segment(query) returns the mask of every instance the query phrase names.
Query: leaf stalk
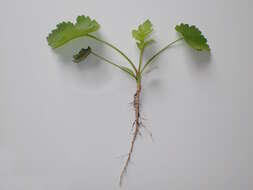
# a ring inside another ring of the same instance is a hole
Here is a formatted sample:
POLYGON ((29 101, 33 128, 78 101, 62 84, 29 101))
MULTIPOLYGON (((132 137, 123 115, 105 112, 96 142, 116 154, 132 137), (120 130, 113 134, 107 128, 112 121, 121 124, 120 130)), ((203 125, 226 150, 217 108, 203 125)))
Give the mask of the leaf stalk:
POLYGON ((125 58, 130 64, 136 73, 137 75, 137 70, 135 66, 128 56, 127 56, 118 48, 112 44, 97 37, 89 34, 87 34, 87 37, 89 37, 99 42, 103 43, 112 48, 125 58))
POLYGON ((171 46, 177 42, 182 40, 185 38, 182 37, 170 43, 156 53, 149 59, 141 70, 141 74, 143 72, 150 63, 152 63, 153 60, 163 52, 171 46))
POLYGON ((102 56, 98 54, 93 51, 89 52, 96 57, 106 62, 107 63, 108 63, 120 69, 135 79, 136 79, 136 76, 132 74, 135 74, 133 73, 128 72, 125 68, 124 70, 124 67, 120 66, 121 65, 116 64, 113 62, 102 56))

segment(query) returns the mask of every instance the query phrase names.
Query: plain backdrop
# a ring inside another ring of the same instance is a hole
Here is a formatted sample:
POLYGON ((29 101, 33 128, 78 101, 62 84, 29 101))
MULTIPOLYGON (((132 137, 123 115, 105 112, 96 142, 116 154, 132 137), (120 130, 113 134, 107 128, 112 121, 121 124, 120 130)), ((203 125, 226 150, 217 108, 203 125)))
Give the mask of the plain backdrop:
POLYGON ((133 109, 130 103, 136 88, 134 81, 120 71, 91 56, 79 65, 73 64, 71 56, 82 47, 90 46, 97 52, 126 66, 128 64, 112 50, 100 44, 84 38, 76 40, 54 51, 47 45, 46 36, 60 21, 74 21, 77 15, 88 15, 101 23, 101 30, 95 34, 116 45, 132 58, 134 62, 138 62, 138 51, 130 31, 149 17, 154 26, 156 43, 145 52, 145 60, 162 47, 178 37, 174 29, 175 25, 183 22, 197 25, 207 37, 212 51, 211 56, 193 51, 182 41, 160 56, 143 78, 142 113, 147 130, 142 130, 142 136, 138 138, 133 158, 124 182, 122 190, 253 190, 253 153, 252 149, 253 137, 253 97, 252 21, 253 3, 249 0, 165 0, 137 0, 122 1, 118 0, 97 1, 75 0, 68 1, 62 0, 1 0, 0 17, 0 190, 118 190, 119 174, 125 160, 131 138, 131 126, 134 119, 133 109), (149 136, 148 129, 153 135, 153 141, 149 136))

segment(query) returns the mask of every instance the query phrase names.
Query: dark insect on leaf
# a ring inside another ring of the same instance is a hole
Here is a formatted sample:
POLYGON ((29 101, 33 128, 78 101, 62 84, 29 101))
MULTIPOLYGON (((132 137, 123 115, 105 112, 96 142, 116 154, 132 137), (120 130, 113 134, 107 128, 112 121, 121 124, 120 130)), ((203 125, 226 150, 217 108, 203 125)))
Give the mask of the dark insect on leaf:
POLYGON ((82 48, 79 52, 79 53, 74 55, 73 58, 73 62, 77 63, 81 62, 81 61, 86 59, 91 52, 91 48, 89 46, 88 48, 84 49, 86 48, 82 48))

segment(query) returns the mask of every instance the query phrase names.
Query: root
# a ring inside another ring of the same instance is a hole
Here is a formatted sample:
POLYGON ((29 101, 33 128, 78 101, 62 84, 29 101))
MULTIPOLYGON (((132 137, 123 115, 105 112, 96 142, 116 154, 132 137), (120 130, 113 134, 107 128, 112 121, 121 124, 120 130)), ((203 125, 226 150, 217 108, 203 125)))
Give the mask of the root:
POLYGON ((141 122, 140 125, 148 134, 153 142, 154 142, 153 135, 151 131, 141 122))
POLYGON ((126 162, 125 162, 124 166, 120 175, 120 180, 119 184, 121 187, 123 180, 123 179, 127 171, 129 163, 130 163, 133 152, 135 142, 137 138, 138 134, 140 134, 140 129, 141 123, 140 118, 140 101, 141 85, 137 85, 137 90, 134 96, 134 100, 133 103, 135 114, 135 121, 133 123, 132 128, 134 128, 135 127, 131 143, 127 158, 126 162))

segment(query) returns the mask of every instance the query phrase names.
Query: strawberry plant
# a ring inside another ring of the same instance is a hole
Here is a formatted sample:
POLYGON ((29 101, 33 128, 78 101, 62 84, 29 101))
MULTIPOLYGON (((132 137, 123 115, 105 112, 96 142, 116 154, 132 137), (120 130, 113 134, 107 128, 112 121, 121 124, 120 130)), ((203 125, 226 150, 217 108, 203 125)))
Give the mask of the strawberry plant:
POLYGON ((75 23, 69 22, 62 22, 56 26, 56 28, 47 36, 48 45, 55 49, 64 45, 68 42, 72 40, 77 38, 84 37, 89 38, 107 46, 113 49, 121 55, 126 61, 129 65, 129 67, 117 64, 109 59, 101 55, 94 51, 90 46, 86 46, 86 48, 82 48, 77 54, 73 56, 73 60, 75 63, 79 63, 84 60, 89 56, 94 56, 126 73, 129 77, 133 78, 136 84, 136 91, 133 97, 133 106, 135 115, 134 124, 133 122, 134 131, 132 139, 126 160, 120 175, 120 185, 122 184, 123 178, 126 173, 128 166, 132 156, 135 142, 137 138, 140 133, 140 129, 143 125, 141 120, 140 109, 140 98, 142 86, 142 83, 144 72, 149 66, 150 64, 154 63, 155 59, 174 44, 184 40, 190 47, 197 51, 205 51, 210 52, 210 49, 206 39, 202 34, 200 30, 194 25, 182 24, 176 26, 175 29, 179 34, 180 32, 180 37, 174 41, 169 43, 153 55, 144 63, 143 58, 144 51, 147 47, 152 45, 155 41, 151 36, 153 30, 153 26, 149 19, 143 23, 139 25, 137 29, 132 30, 132 36, 136 42, 136 44, 139 50, 139 60, 138 64, 134 64, 132 60, 116 46, 92 34, 95 31, 99 30, 100 26, 96 20, 92 20, 90 17, 81 15, 83 16, 78 16, 75 23))

